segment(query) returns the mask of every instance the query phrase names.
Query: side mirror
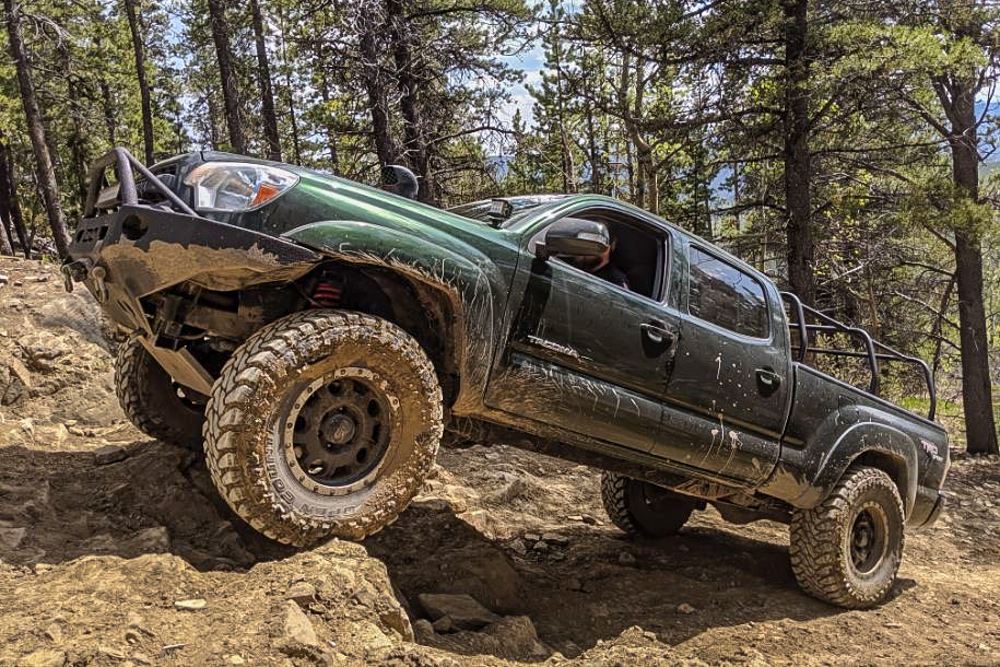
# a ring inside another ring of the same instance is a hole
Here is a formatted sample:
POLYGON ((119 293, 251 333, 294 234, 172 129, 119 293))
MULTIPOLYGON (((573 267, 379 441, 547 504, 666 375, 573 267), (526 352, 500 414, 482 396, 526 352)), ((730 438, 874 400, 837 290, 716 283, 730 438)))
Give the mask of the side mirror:
POLYGON ((382 184, 383 189, 409 199, 415 199, 419 190, 419 186, 417 177, 411 170, 404 166, 398 165, 387 165, 381 169, 382 184))
POLYGON ((558 220, 549 227, 542 243, 537 244, 535 250, 536 257, 545 260, 555 255, 583 258, 599 258, 609 249, 611 243, 610 234, 606 225, 597 221, 568 217, 558 220))

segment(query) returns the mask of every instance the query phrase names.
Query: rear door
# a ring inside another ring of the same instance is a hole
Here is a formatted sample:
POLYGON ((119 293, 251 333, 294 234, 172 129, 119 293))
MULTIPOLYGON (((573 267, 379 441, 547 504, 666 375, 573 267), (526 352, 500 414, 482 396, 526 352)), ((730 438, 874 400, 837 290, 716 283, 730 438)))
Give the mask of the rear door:
POLYGON ((531 231, 520 261, 531 269, 519 272, 512 287, 510 331, 508 341, 492 372, 486 398, 487 406, 646 453, 655 446, 660 425, 662 402, 679 333, 679 314, 664 305, 665 280, 669 267, 669 235, 665 229, 608 202, 600 207, 566 210, 563 215, 606 216, 620 225, 628 225, 648 238, 648 247, 635 247, 636 264, 648 261, 648 265, 621 267, 650 272, 641 276, 634 274, 637 291, 624 289, 554 258, 542 262, 534 257, 533 246, 553 219, 531 231))
POLYGON ((685 315, 681 324, 681 340, 668 391, 668 404, 664 417, 664 434, 655 451, 659 454, 732 481, 759 482, 768 476, 778 458, 780 436, 786 419, 790 392, 787 330, 776 287, 752 270, 709 245, 688 238, 680 254, 686 270, 685 315))

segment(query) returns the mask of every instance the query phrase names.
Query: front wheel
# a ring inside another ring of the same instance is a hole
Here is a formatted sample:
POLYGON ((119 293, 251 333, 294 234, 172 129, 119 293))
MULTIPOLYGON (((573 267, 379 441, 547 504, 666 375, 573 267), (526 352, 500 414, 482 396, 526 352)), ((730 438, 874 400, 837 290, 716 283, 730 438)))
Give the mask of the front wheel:
POLYGON ((216 382, 208 405, 205 434, 207 462, 215 485, 232 509, 262 534, 286 544, 304 547, 326 537, 362 539, 394 521, 411 500, 427 476, 443 432, 442 393, 432 364, 417 341, 394 324, 366 314, 331 310, 313 310, 287 316, 265 327, 235 351, 216 382))
POLYGON ((834 605, 854 609, 870 608, 884 601, 892 588, 901 560, 904 542, 904 517, 902 501, 895 483, 885 472, 871 467, 856 466, 848 469, 828 498, 814 509, 794 511, 790 529, 790 557, 793 571, 800 586, 811 595, 834 605))
POLYGON ((686 523, 696 506, 696 501, 685 497, 644 481, 609 472, 603 472, 601 480, 601 491, 603 504, 609 517, 617 527, 633 537, 647 537, 658 538, 675 534, 686 523))

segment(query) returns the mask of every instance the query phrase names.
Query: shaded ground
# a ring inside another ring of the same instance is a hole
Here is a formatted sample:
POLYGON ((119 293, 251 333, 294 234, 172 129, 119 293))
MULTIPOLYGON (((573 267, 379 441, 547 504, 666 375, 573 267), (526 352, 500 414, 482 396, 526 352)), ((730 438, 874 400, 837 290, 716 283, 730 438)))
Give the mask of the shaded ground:
POLYGON ((787 564, 787 528, 768 522, 741 527, 727 526, 713 510, 698 514, 678 537, 660 542, 628 542, 609 524, 600 506, 597 474, 588 469, 503 447, 442 451, 436 472, 412 507, 392 526, 359 546, 336 542, 298 554, 269 543, 243 527, 218 500, 198 457, 143 437, 124 421, 113 396, 110 359, 101 346, 84 297, 63 297, 52 267, 0 259, 0 368, 0 665, 286 665, 291 664, 494 665, 514 661, 590 665, 677 664, 1000 664, 1000 527, 1000 461, 957 458, 949 482, 951 509, 934 529, 909 535, 899 584, 888 604, 869 612, 843 612, 800 594, 787 564), (434 633, 424 621, 418 595, 438 592, 470 594, 505 619, 481 632, 434 633), (109 443, 123 446, 126 457, 100 466, 92 452, 109 443), (287 600, 304 583, 313 590, 297 603, 287 600), (176 603, 201 599, 203 608, 186 609, 176 603))

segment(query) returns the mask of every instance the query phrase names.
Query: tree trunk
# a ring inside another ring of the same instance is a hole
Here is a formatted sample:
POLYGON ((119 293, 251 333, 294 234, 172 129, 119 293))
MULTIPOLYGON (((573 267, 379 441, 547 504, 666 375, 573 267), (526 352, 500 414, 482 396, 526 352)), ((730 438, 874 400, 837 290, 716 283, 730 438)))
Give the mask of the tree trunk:
POLYGON ((14 256, 13 241, 13 236, 10 223, 9 218, 5 213, 6 206, 6 202, 0 202, 0 226, 3 226, 0 230, 0 255, 14 256))
POLYGON ((69 112, 71 121, 72 131, 68 141, 71 157, 73 173, 76 183, 76 197, 82 207, 86 201, 87 191, 88 161, 87 161, 84 132, 81 125, 79 92, 81 88, 80 82, 74 79, 73 62, 67 41, 63 41, 59 46, 60 53, 66 79, 67 97, 70 102, 69 112))
POLYGON ((216 121, 216 106, 213 100, 213 96, 210 91, 205 97, 206 104, 208 108, 208 116, 209 144, 213 150, 219 150, 219 130, 216 121))
POLYGON ((0 255, 14 256, 14 234, 9 203, 9 193, 5 190, 0 190, 0 255))
POLYGON ((240 109, 238 83, 232 61, 232 55, 226 21, 224 0, 207 0, 213 39, 215 45, 222 88, 226 122, 232 151, 242 154, 247 152, 246 140, 240 119, 240 109))
MULTIPOLYGON (((956 277, 959 310, 963 399, 966 426, 967 452, 974 453, 995 454, 999 453, 992 401, 992 390, 988 359, 988 339, 983 294, 983 266, 981 241, 977 232, 967 229, 958 229, 955 233, 956 277)), ((952 135, 950 141, 953 163, 954 184, 976 203, 979 199, 979 161, 975 98, 976 90, 971 80, 956 83, 952 88, 951 107, 952 135)))
POLYGON ((0 223, 2 223, 2 234, 0 234, 0 254, 15 255, 14 227, 12 206, 16 201, 16 197, 12 196, 12 181, 7 172, 6 146, 0 143, 0 223))
POLYGON ((23 46, 20 29, 19 18, 14 6, 14 0, 4 0, 4 5, 10 52, 15 65, 18 83, 34 154, 37 164, 38 182, 56 247, 60 255, 66 257, 68 249, 69 238, 59 198, 59 191, 54 166, 48 146, 36 97, 29 64, 23 46))
POLYGON ((576 182, 575 167, 566 120, 565 100, 563 90, 563 75, 560 61, 556 63, 557 81, 557 110, 561 152, 562 158, 561 162, 562 168, 563 189, 564 193, 577 192, 576 182))
POLYGON ((943 349, 943 327, 945 316, 950 304, 952 295, 957 278, 953 273, 942 295, 939 310, 939 315, 935 320, 931 330, 931 335, 935 342, 935 346, 931 366, 932 377, 936 378, 940 365, 943 349))
POLYGON ((586 114, 588 141, 589 155, 591 172, 590 185, 591 191, 595 193, 601 193, 602 187, 602 179, 601 168, 598 149, 593 110, 592 106, 588 104, 586 114))
POLYGON ((292 138, 294 164, 301 165, 302 161, 299 133, 295 108, 295 101, 290 79, 290 74, 286 82, 286 86, 288 98, 289 116, 292 138))
POLYGON ((625 126, 622 139, 626 159, 628 190, 632 203, 641 208, 643 204, 642 198, 644 191, 644 186, 638 182, 642 176, 636 173, 633 149, 632 135, 629 129, 630 124, 628 120, 630 112, 629 105, 629 93, 631 86, 631 72, 630 55, 627 51, 622 56, 622 61, 619 73, 619 85, 617 93, 617 102, 620 114, 624 121, 625 126))
POLYGON ((8 146, 4 142, 2 134, 0 134, 0 198, 5 199, 9 214, 9 218, 26 259, 31 259, 31 246, 17 194, 16 186, 17 180, 13 160, 8 146))
POLYGON ((129 24, 132 39, 136 73, 140 91, 145 162, 148 166, 154 164, 154 138, 150 90, 146 74, 143 36, 136 9, 136 0, 123 0, 129 24))
POLYGON ((784 183, 787 214, 787 246, 788 278, 791 289, 807 304, 814 305, 816 298, 814 271, 814 245, 812 225, 812 200, 811 196, 812 170, 809 136, 810 132, 809 103, 809 58, 807 38, 808 28, 807 18, 808 0, 785 0, 784 13, 785 66, 786 70, 784 134, 784 183))
POLYGON ((100 82, 100 86, 102 97, 104 118, 108 141, 111 146, 117 146, 116 135, 116 125, 110 88, 106 80, 102 78, 100 82))
POLYGON ((359 45, 362 62, 363 79, 366 91, 369 110, 372 118, 372 135, 373 145, 381 167, 395 163, 398 158, 389 123, 387 95, 385 90, 384 81, 379 70, 379 60, 374 36, 369 29, 362 34, 359 45))
POLYGON ((285 86, 289 111, 289 118, 291 130, 294 164, 301 165, 302 159, 299 136, 299 132, 295 107, 295 99, 291 76, 291 70, 287 54, 287 44, 285 38, 285 22, 284 17, 279 5, 279 26, 281 35, 280 50, 281 60, 284 66, 285 76, 285 86))
POLYGON ((400 92, 400 107, 403 120, 404 154, 418 177, 419 188, 417 197, 419 201, 433 203, 437 197, 430 169, 429 158, 424 132, 424 125, 418 98, 420 82, 412 57, 413 44, 409 26, 405 25, 405 15, 401 0, 384 0, 396 72, 397 85, 400 92))
POLYGON ((332 174, 339 175, 339 155, 337 143, 337 134, 335 125, 329 111, 330 101, 329 86, 325 69, 321 71, 320 82, 320 92, 321 98, 327 111, 325 115, 326 119, 325 123, 326 127, 328 148, 330 154, 331 166, 330 170, 332 174))
POLYGON ((262 105, 262 112, 264 124, 264 132, 267 148, 268 159, 281 162, 282 158, 270 68, 266 44, 263 18, 260 6, 259 0, 251 0, 252 20, 256 46, 256 53, 258 64, 258 74, 262 105))
MULTIPOLYGON (((117 146, 114 108, 111 90, 102 68, 99 74, 99 86, 101 94, 103 115, 108 141, 111 146, 117 146)), ((103 46, 101 36, 97 35, 95 39, 95 44, 97 52, 103 52, 103 46)))

